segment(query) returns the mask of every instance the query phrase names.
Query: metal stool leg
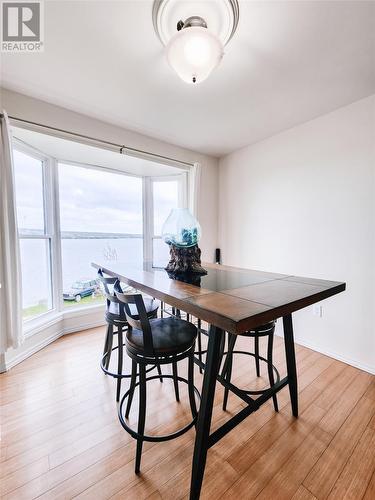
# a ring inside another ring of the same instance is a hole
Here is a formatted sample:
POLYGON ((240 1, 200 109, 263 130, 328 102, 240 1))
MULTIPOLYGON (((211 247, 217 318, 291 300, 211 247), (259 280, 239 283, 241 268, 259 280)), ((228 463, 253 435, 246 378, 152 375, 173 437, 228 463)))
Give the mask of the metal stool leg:
POLYGON ((257 377, 260 377, 260 369, 259 350, 259 337, 257 336, 254 337, 255 349, 255 357, 256 371, 257 377))
MULTIPOLYGON (((274 385, 274 381, 273 360, 273 341, 274 337, 272 332, 268 337, 267 359, 268 374, 269 378, 269 382, 271 387, 274 385)), ((278 412, 278 407, 277 396, 275 393, 273 396, 273 402, 275 411, 278 412)))
POLYGON ((108 370, 109 365, 112 351, 113 341, 113 325, 109 324, 108 324, 107 328, 107 332, 105 346, 105 351, 103 354, 107 353, 105 360, 105 362, 104 367, 108 370))
POLYGON ((129 416, 130 411, 133 398, 135 389, 137 373, 137 363, 133 359, 132 364, 132 370, 131 374, 130 387, 129 389, 130 391, 127 403, 127 405, 125 413, 125 418, 128 418, 129 416))
MULTIPOLYGON (((224 330, 224 335, 222 336, 220 348, 220 365, 221 363, 224 355, 225 349, 226 333, 224 330)), ((228 335, 229 337, 229 332, 228 335)))
POLYGON ((160 365, 157 365, 157 368, 158 374, 160 378, 160 382, 163 383, 162 373, 160 365))
MULTIPOLYGON (((201 363, 202 361, 202 346, 201 327, 201 321, 199 318, 197 323, 198 333, 198 358, 201 363)), ((200 374, 202 374, 203 370, 201 366, 199 366, 199 370, 200 374)))
MULTIPOLYGON (((227 382, 231 382, 232 367, 233 361, 233 352, 235 344, 237 337, 235 335, 228 333, 228 350, 226 359, 223 368, 222 372, 222 376, 227 382)), ((224 392, 223 407, 223 411, 226 411, 229 393, 229 389, 225 388, 224 392)))
POLYGON ((174 387, 175 391, 176 401, 179 402, 180 400, 179 395, 178 376, 177 362, 173 361, 175 362, 172 362, 172 368, 174 387))
POLYGON ((141 458, 143 443, 143 438, 145 425, 146 409, 146 369, 145 365, 141 364, 139 366, 139 404, 138 427, 138 433, 136 453, 135 466, 135 472, 137 475, 140 471, 140 466, 141 458))
MULTIPOLYGON (((118 330, 118 375, 122 375, 123 361, 123 336, 122 327, 119 327, 118 330)), ((121 381, 122 381, 121 377, 118 377, 117 380, 116 401, 118 402, 120 398, 121 386, 121 381)))
POLYGON ((106 365, 108 356, 108 349, 109 331, 109 326, 110 326, 107 322, 107 326, 106 330, 104 346, 103 351, 103 357, 106 356, 104 361, 104 365, 106 365))
POLYGON ((188 362, 188 385, 189 399, 191 411, 193 418, 197 417, 198 412, 197 411, 195 398, 194 381, 194 355, 193 353, 189 355, 188 362))

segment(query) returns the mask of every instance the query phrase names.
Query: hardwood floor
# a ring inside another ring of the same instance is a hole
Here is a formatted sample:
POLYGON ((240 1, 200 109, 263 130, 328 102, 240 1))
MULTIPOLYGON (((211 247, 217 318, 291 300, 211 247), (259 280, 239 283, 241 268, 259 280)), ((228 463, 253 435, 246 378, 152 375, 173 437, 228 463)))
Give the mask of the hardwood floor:
MULTIPOLYGON (((3 499, 108 499, 180 499, 188 496, 194 435, 193 429, 178 439, 162 443, 145 443, 140 477, 134 474, 135 442, 122 428, 118 422, 114 391, 114 380, 102 373, 98 364, 104 338, 104 328, 98 328, 63 337, 0 377, 2 438, 1 443, 0 494, 3 499)), ((278 395, 280 413, 275 413, 270 401, 210 449, 201 498, 212 499, 224 498, 297 500, 332 499, 374 500, 375 496, 375 377, 338 361, 297 345, 296 349, 299 378, 300 418, 292 418, 287 388, 278 395)), ((181 403, 175 403, 172 383, 166 380, 162 385, 159 381, 151 381, 148 392, 147 432, 157 433, 169 432, 189 421, 188 392, 181 386, 181 403)), ((261 387, 266 379, 256 379, 253 361, 248 357, 236 355, 232 380, 240 387, 261 387)), ((231 393, 227 413, 221 410, 223 390, 218 384, 213 420, 215 429, 244 405, 231 393)), ((283 377, 286 368, 282 338, 276 338, 274 359, 283 377)), ((242 337, 237 344, 247 350, 252 340, 242 337)), ((135 424, 137 403, 135 398, 130 419, 135 424)), ((196 369, 196 385, 200 387, 201 377, 196 369)), ((184 364, 179 371, 187 371, 184 364)))

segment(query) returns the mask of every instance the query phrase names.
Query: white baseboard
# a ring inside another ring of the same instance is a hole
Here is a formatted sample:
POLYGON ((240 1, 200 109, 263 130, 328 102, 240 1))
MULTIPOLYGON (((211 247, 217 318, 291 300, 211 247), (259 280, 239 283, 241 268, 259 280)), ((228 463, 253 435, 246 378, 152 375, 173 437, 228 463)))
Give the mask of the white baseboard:
POLYGON ((69 328, 64 328, 63 333, 63 335, 77 332, 82 331, 93 328, 97 328, 98 327, 103 326, 107 323, 103 320, 82 324, 78 325, 80 327, 76 326, 69 328))
POLYGON ((44 339, 40 342, 32 346, 28 349, 20 353, 13 358, 9 362, 5 361, 4 366, 4 370, 2 371, 7 371, 11 368, 20 363, 29 357, 45 347, 63 335, 63 331, 59 330, 50 336, 44 339))
MULTIPOLYGON (((312 343, 306 342, 299 339, 295 339, 296 344, 297 344, 310 349, 337 360, 369 373, 375 375, 375 367, 370 365, 365 364, 337 353, 337 352, 332 351, 320 348, 320 347, 312 343)), ((283 337, 282 331, 281 333, 277 333, 278 336, 283 337)))
POLYGON ((105 325, 105 320, 100 320, 102 321, 91 322, 79 325, 74 327, 68 328, 61 328, 48 337, 37 343, 33 345, 28 349, 20 353, 8 362, 5 360, 3 364, 0 368, 0 373, 7 371, 18 364, 53 342, 59 338, 64 335, 81 331, 105 325))

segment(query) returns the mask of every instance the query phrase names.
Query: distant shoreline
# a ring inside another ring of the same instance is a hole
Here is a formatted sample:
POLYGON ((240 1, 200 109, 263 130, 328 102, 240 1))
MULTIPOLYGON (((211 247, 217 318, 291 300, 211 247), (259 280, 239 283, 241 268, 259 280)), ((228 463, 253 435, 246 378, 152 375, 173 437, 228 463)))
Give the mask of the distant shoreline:
MULTIPOLYGON (((121 233, 95 232, 73 231, 61 231, 61 239, 116 239, 143 238, 142 234, 121 233)), ((40 236, 42 233, 36 230, 24 229, 21 228, 19 231, 22 237, 33 236, 40 236)))

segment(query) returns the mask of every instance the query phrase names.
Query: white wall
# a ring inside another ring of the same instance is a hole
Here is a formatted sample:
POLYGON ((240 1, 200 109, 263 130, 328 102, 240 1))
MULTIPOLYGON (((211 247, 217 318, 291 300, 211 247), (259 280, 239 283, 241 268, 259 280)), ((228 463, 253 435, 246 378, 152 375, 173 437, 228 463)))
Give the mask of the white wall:
MULTIPOLYGON (((212 262, 214 258, 214 251, 217 246, 218 180, 218 159, 182 148, 112 125, 24 95, 0 88, 0 108, 6 110, 9 115, 50 126, 125 145, 188 162, 199 162, 201 166, 200 194, 197 205, 198 217, 202 227, 202 239, 200 243, 203 259, 212 262)), ((0 372, 21 361, 63 334, 104 324, 103 312, 97 309, 76 314, 60 315, 47 327, 43 327, 25 341, 21 347, 15 350, 9 350, 4 356, 0 356, 0 372)))
POLYGON ((295 314, 296 340, 312 348, 375 373, 375 237, 375 95, 367 98, 235 152, 220 160, 219 191, 219 239, 224 263, 271 271, 347 282, 347 291, 323 302, 323 318, 314 316, 311 307, 295 314))

